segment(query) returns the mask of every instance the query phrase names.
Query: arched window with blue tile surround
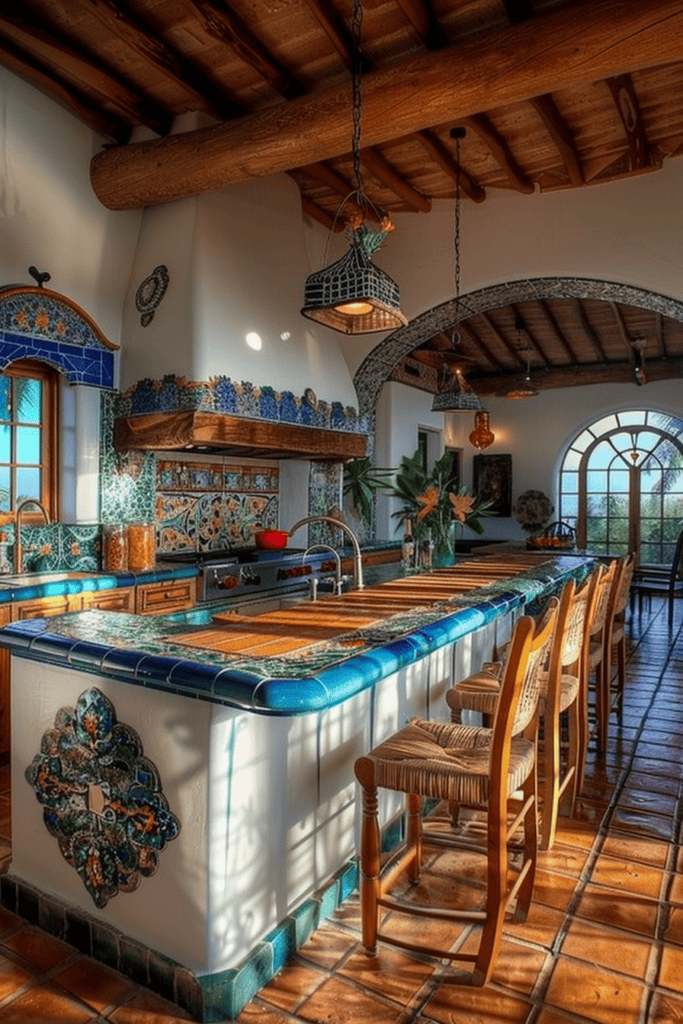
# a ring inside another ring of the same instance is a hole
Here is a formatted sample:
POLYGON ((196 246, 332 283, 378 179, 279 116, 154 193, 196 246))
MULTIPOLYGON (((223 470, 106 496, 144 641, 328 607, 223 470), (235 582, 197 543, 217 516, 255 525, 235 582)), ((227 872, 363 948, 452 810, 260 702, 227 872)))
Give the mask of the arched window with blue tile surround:
POLYGON ((0 372, 16 360, 33 359, 47 363, 61 372, 70 383, 110 389, 114 386, 114 353, 119 347, 107 339, 94 321, 75 303, 65 296, 43 287, 18 285, 0 288, 0 372))

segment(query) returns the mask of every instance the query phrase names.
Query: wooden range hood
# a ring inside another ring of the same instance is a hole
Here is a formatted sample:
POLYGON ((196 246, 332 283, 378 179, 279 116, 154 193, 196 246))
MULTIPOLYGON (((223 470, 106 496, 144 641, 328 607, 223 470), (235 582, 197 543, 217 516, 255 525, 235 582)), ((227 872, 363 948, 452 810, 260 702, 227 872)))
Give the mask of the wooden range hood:
POLYGON ((160 412, 117 418, 114 427, 114 445, 117 450, 180 451, 189 450, 253 458, 288 459, 297 458, 339 462, 366 456, 368 439, 365 434, 304 426, 277 421, 259 420, 218 413, 189 410, 183 411, 160 412))

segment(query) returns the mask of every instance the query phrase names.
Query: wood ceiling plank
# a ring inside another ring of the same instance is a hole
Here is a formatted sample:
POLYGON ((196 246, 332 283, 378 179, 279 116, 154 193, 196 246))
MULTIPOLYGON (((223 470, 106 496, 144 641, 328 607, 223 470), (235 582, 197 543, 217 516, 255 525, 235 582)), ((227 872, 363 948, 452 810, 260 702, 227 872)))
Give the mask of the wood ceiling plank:
POLYGON ((421 212, 428 213, 431 209, 431 200, 415 189, 396 172, 378 150, 369 147, 362 149, 360 154, 362 164, 384 185, 396 194, 412 209, 421 212))
POLYGON ((541 118, 562 157, 570 182, 575 186, 582 186, 585 182, 585 177, 581 163, 581 159, 575 144, 571 130, 562 116, 552 96, 548 95, 531 98, 531 104, 541 118))
POLYGON ((511 187, 524 194, 532 194, 535 190, 535 186, 516 161, 503 137, 496 130, 488 118, 482 114, 463 118, 463 125, 475 132, 487 145, 499 165, 506 175, 510 183, 511 187))
MULTIPOLYGON (((415 137, 427 152, 433 161, 450 177, 456 182, 458 178, 458 165, 439 138, 431 132, 427 130, 415 133, 415 137)), ((471 177, 463 166, 461 159, 460 172, 460 186, 464 194, 477 203, 485 201, 486 191, 471 177)))
MULTIPOLYGON (((509 104, 549 93, 554 89, 599 80, 629 69, 660 65, 683 57, 683 7, 674 0, 654 0, 646 5, 635 5, 619 0, 577 0, 506 29, 432 52, 415 55, 367 74, 363 84, 363 135, 366 146, 372 146, 440 124, 451 123, 496 105, 509 104)), ((226 124, 97 153, 91 164, 91 182, 98 199, 114 210, 167 202, 235 182, 276 173, 343 154, 349 146, 349 90, 333 84, 285 104, 275 104, 226 124), (167 174, 172 163, 175 174, 167 174)))
MULTIPOLYGON (((544 371, 537 371, 533 378, 534 385, 542 391, 604 383, 634 383, 634 368, 631 362, 622 361, 602 364, 578 364, 568 367, 557 367, 544 371)), ((478 396, 491 395, 504 396, 510 385, 510 375, 483 375, 469 374, 468 382, 478 396)), ((683 374, 683 363, 680 359, 670 360, 647 360, 647 376, 649 381, 660 381, 680 378, 683 374)))

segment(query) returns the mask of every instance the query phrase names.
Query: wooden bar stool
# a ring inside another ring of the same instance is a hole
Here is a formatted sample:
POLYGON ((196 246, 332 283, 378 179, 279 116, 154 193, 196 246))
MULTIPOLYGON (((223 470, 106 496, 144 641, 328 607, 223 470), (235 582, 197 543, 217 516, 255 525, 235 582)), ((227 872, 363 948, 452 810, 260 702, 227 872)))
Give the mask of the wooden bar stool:
POLYGON ((530 617, 522 617, 515 627, 502 678, 501 695, 492 730, 416 719, 355 762, 355 773, 362 790, 362 826, 360 848, 362 931, 365 952, 374 956, 378 939, 406 949, 474 964, 469 983, 483 986, 490 978, 498 951, 506 909, 516 900, 515 920, 525 919, 532 896, 537 852, 536 768, 536 717, 541 667, 547 656, 554 625, 554 614, 541 631, 530 617), (481 910, 429 905, 388 893, 403 873, 415 882, 420 877, 423 841, 470 850, 477 848, 486 860, 486 897, 481 910), (432 948, 388 935, 380 926, 381 910, 479 925, 482 930, 477 953, 432 948), (425 798, 477 807, 486 811, 486 827, 480 846, 474 847, 471 839, 450 829, 436 834, 423 829, 421 807, 425 798), (378 811, 379 787, 406 793, 407 820, 405 841, 382 865, 378 811), (514 848, 517 858, 512 864, 509 856, 514 848))
MULTIPOLYGON (((540 778, 541 810, 540 847, 545 850, 553 847, 560 804, 566 792, 569 796, 569 814, 573 812, 583 778, 589 739, 587 717, 589 627, 594 602, 596 583, 601 571, 597 569, 577 588, 573 580, 566 582, 561 594, 554 635, 547 664, 542 671, 539 714, 543 735, 540 778), (563 714, 567 715, 568 737, 566 756, 562 757, 561 728, 563 714)), ((501 677, 501 663, 492 663, 460 682, 445 694, 453 722, 460 722, 463 710, 478 711, 487 719, 494 715, 500 695, 501 677)))

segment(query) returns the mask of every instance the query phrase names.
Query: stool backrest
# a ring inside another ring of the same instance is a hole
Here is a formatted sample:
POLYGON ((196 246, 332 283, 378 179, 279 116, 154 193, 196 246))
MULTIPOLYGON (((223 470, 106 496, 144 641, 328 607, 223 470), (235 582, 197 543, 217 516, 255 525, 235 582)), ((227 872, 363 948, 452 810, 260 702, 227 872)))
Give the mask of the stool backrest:
POLYGON ((511 641, 502 675, 500 696, 493 728, 495 733, 498 716, 511 701, 515 706, 511 735, 520 735, 535 721, 542 685, 541 674, 547 663, 550 647, 554 633, 559 603, 558 598, 551 598, 538 625, 529 617, 522 617, 515 628, 511 641), (527 619, 531 622, 530 633, 527 619), (527 640, 529 645, 526 651, 525 644, 527 640))

